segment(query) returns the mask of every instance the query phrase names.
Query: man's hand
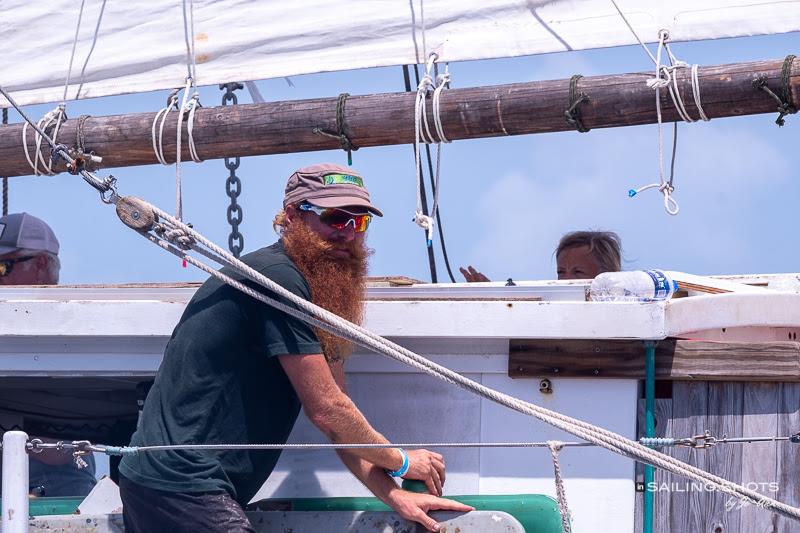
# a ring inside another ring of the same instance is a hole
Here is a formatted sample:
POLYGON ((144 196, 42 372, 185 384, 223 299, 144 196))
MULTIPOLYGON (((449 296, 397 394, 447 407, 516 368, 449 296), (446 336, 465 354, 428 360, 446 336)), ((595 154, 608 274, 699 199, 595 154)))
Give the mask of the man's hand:
POLYGON ((430 494, 441 496, 443 487, 445 480, 445 465, 443 455, 423 449, 407 451, 409 459, 409 467, 407 473, 401 477, 403 478, 423 481, 427 487, 430 494))
POLYGON ((439 524, 426 513, 432 510, 442 510, 466 512, 474 510, 473 507, 452 500, 440 498, 429 494, 422 494, 405 491, 399 488, 391 493, 388 499, 387 504, 405 519, 411 521, 420 523, 430 531, 435 532, 439 530, 439 524))
POLYGON ((467 282, 487 282, 491 281, 483 274, 475 269, 473 266, 469 265, 466 269, 463 267, 459 267, 459 270, 462 274, 467 282))

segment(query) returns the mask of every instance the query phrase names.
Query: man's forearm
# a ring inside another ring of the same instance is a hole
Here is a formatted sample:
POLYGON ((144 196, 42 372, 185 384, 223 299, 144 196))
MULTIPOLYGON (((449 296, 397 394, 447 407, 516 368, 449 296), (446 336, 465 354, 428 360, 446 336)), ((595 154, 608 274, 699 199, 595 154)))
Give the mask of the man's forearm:
MULTIPOLYGON (((337 444, 354 443, 377 444, 389 444, 388 440, 381 434, 374 430, 346 393, 340 393, 335 403, 324 412, 312 416, 312 422, 328 436, 332 442, 337 444)), ((396 448, 372 448, 370 449, 354 449, 348 450, 354 455, 384 469, 397 470, 402 466, 403 458, 396 448)))
POLYGON ((385 503, 389 504, 389 497, 392 492, 399 489, 395 481, 386 474, 385 470, 363 459, 354 453, 355 450, 346 449, 337 451, 341 460, 354 475, 358 479, 377 497, 385 503))

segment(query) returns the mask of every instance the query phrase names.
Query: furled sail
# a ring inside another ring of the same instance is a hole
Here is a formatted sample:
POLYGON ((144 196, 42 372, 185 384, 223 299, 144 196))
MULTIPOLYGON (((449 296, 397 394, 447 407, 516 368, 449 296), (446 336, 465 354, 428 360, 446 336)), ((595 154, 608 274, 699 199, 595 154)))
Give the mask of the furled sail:
MULTIPOLYGON (((440 61, 472 60, 634 44, 635 38, 610 0, 358 0, 344 3, 339 0, 297 0, 290 2, 251 0, 150 0, 143 2, 52 0, 45 2, 3 0, 0 21, 0 82, 22 105, 61 101, 66 78, 70 77, 67 100, 181 87, 187 75, 189 42, 193 43, 196 83, 200 85, 420 62, 432 51, 438 52, 440 61)), ((672 42, 800 31, 800 0, 766 1, 716 0, 616 0, 620 8, 643 41, 656 41, 660 29, 668 30, 672 42)), ((0 107, 8 104, 0 97, 0 107)))

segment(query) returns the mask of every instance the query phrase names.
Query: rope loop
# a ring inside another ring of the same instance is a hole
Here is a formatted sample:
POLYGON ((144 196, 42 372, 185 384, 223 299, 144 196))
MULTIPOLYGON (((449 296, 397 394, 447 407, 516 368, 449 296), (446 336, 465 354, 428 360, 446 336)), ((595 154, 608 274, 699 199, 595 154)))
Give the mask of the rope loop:
MULTIPOLYGON (((27 137, 27 131, 30 124, 26 121, 23 126, 22 133, 22 144, 26 159, 30 166, 36 176, 43 175, 53 176, 54 175, 52 158, 45 157, 42 147, 42 142, 44 138, 38 131, 34 133, 34 138, 35 152, 32 160, 28 146, 27 137)), ((38 128, 51 136, 54 143, 57 143, 57 137, 61 126, 68 118, 66 114, 66 106, 63 102, 55 108, 45 114, 37 123, 38 128)))
POLYGON ((332 131, 321 127, 316 127, 311 131, 315 134, 337 139, 339 141, 341 149, 347 153, 348 159, 348 165, 352 165, 352 152, 359 149, 352 141, 349 135, 349 129, 346 120, 346 115, 345 111, 346 101, 350 94, 345 92, 340 94, 337 100, 336 111, 336 130, 332 131))
POLYGON ((580 109, 580 105, 591 100, 587 94, 578 91, 578 80, 584 76, 576 74, 571 77, 569 87, 569 106, 565 113, 565 118, 567 123, 581 133, 585 133, 591 131, 583 123, 580 109))
POLYGON ((440 172, 441 168, 441 144, 451 142, 446 136, 441 119, 440 108, 440 100, 443 90, 449 87, 451 79, 449 71, 449 64, 445 64, 445 72, 436 76, 435 71, 438 56, 437 52, 431 52, 425 64, 425 71, 419 82, 415 99, 414 127, 415 131, 414 147, 415 157, 415 168, 417 176, 417 202, 415 215, 412 220, 426 232, 426 242, 428 247, 432 247, 433 232, 438 205, 440 172), (432 186, 433 198, 433 204, 428 215, 424 213, 422 201, 424 186, 421 157, 421 143, 428 144, 437 144, 436 165, 432 186), (432 133, 428 119, 426 105, 427 97, 432 91, 432 114, 436 136, 432 133))
POLYGON ((796 55, 788 54, 783 63, 781 81, 781 97, 771 90, 768 84, 768 79, 766 75, 759 75, 753 81, 753 87, 757 90, 762 90, 778 104, 777 110, 779 114, 775 122, 780 127, 785 125, 784 116, 797 113, 798 109, 793 105, 790 86, 792 65, 796 55))

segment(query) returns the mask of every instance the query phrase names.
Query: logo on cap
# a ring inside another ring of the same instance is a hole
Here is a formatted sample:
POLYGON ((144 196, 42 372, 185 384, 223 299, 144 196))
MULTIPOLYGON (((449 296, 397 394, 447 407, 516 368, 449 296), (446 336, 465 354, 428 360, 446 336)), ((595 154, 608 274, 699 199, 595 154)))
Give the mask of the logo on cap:
POLYGON ((326 174, 323 178, 325 186, 330 185, 341 184, 354 185, 363 188, 364 186, 362 178, 360 177, 348 174, 341 174, 335 173, 333 174, 326 174))

